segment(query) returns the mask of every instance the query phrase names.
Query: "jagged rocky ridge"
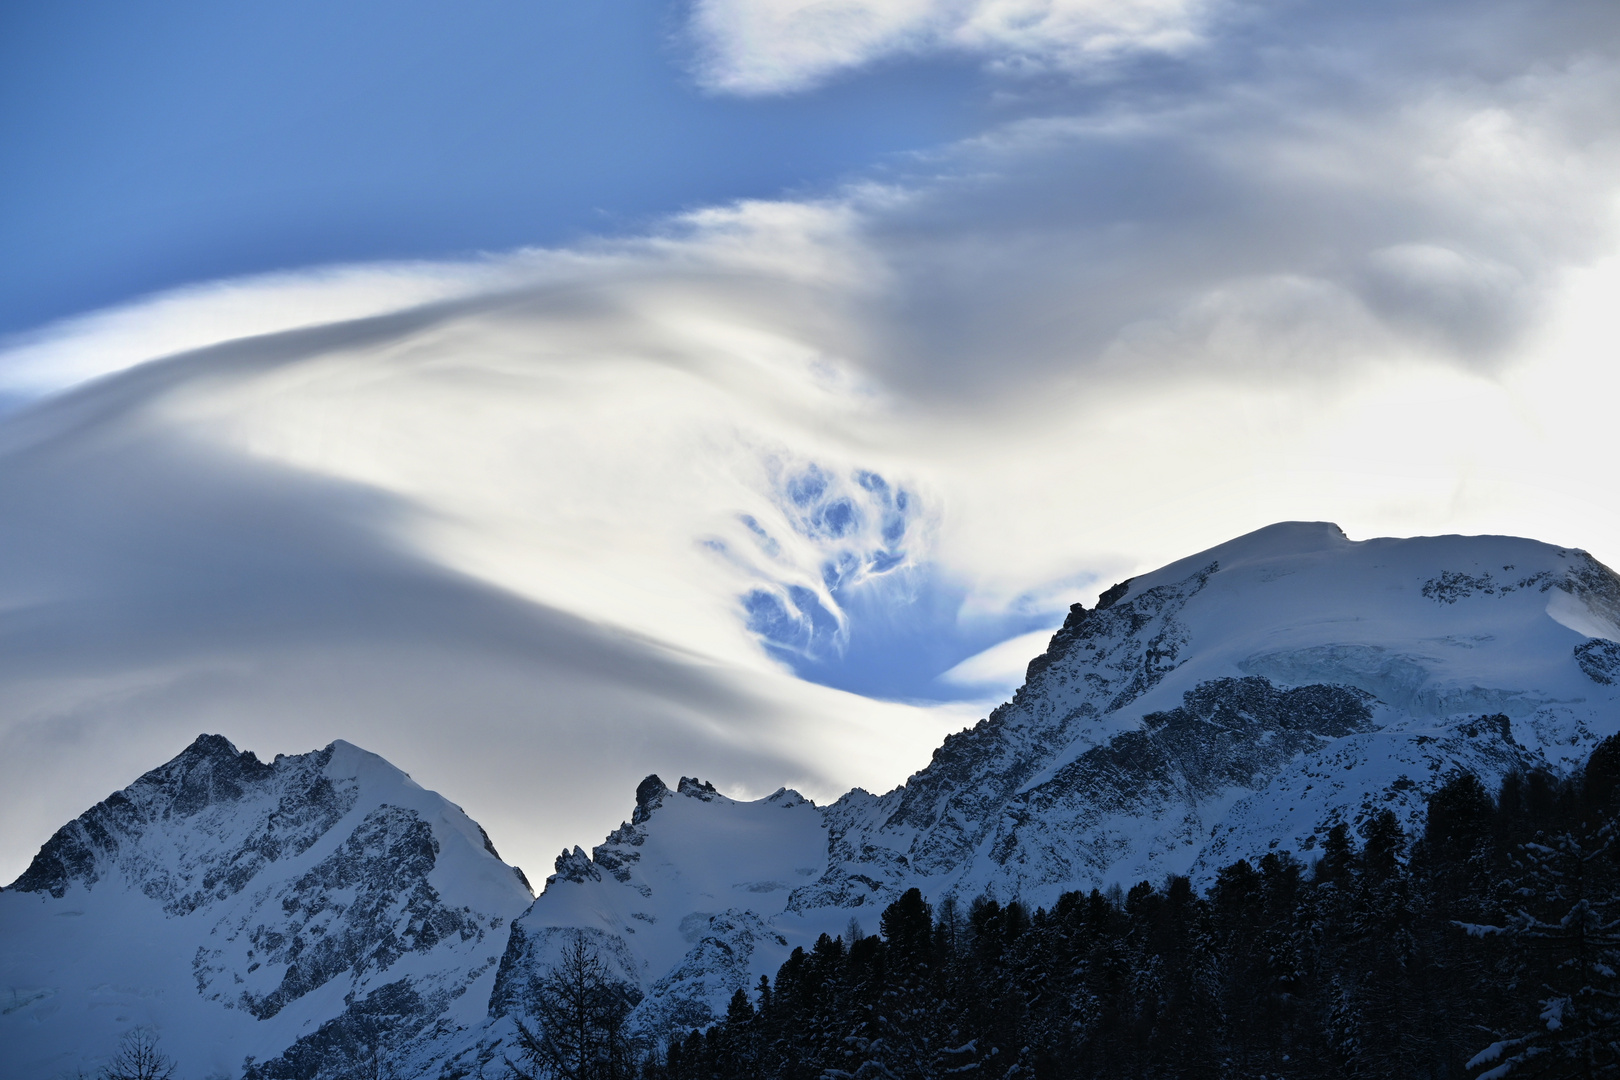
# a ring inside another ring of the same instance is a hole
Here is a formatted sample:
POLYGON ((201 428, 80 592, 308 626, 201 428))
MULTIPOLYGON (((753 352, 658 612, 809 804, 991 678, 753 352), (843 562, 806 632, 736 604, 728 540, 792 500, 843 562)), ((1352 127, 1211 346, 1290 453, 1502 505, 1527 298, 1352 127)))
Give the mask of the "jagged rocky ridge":
POLYGON ((709 1023, 737 988, 775 970, 793 947, 875 916, 911 885, 933 900, 984 895, 1049 904, 1061 891, 1189 873, 1199 880, 1238 858, 1283 849, 1308 858, 1336 822, 1358 827, 1386 807, 1416 828, 1428 792, 1462 768, 1486 780, 1542 764, 1558 771, 1620 728, 1620 579, 1585 553, 1507 537, 1349 541, 1334 525, 1276 525, 1107 590, 1092 610, 1076 605, 1013 699, 972 728, 947 738, 926 767, 883 796, 856 790, 823 809, 786 789, 758 802, 733 801, 699 780, 645 780, 630 819, 592 851, 565 851, 535 902, 470 821, 381 762, 345 745, 267 765, 206 740, 62 830, 0 901, 0 936, 12 998, 0 1026, 48 1045, 51 1009, 88 1008, 91 990, 68 1002, 67 980, 23 979, 14 942, 55 918, 134 919, 186 943, 184 988, 164 984, 186 1018, 224 1017, 199 1053, 231 1076, 250 1053, 252 1077, 349 1076, 366 1053, 385 1053, 419 1075, 463 1076, 499 1066, 514 1020, 532 1012, 535 983, 567 943, 582 935, 638 1000, 632 1025, 654 1037, 709 1023), (377 793, 347 761, 367 759, 416 791, 417 803, 377 793), (473 901, 456 873, 488 876, 473 901))

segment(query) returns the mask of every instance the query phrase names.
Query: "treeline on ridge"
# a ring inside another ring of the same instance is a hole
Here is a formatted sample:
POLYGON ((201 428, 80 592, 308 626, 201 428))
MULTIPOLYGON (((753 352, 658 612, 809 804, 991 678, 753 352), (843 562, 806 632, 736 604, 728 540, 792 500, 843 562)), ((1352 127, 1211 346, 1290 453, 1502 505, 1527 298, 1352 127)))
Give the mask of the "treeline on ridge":
MULTIPOLYGON (((620 1037, 596 1043, 581 1023, 564 1046, 555 1042, 557 1017, 538 1016, 509 1057, 514 1074, 666 1080, 823 1080, 965 1076, 977 1078, 1432 1078, 1620 1075, 1620 851, 1613 842, 1620 797, 1619 737, 1602 742, 1579 772, 1566 779, 1544 771, 1508 775, 1494 796, 1471 773, 1454 776, 1430 798, 1424 834, 1409 838, 1388 810, 1367 818, 1356 837, 1344 823, 1331 829, 1318 862, 1308 867, 1284 852, 1234 863, 1201 896, 1183 876, 1122 891, 1064 894, 1049 910, 987 900, 931 907, 914 888, 883 912, 878 935, 822 936, 810 951, 796 949, 772 979, 735 995, 723 1021, 657 1048, 634 1047, 620 1037)), ((622 1021, 631 1004, 621 996, 614 1012, 622 1021)))

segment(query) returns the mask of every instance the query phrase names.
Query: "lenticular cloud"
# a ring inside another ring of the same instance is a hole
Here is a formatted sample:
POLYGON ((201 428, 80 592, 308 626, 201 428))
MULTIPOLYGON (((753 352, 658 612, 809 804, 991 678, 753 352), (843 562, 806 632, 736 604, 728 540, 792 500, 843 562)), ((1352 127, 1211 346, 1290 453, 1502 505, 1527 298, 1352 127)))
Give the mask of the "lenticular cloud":
MULTIPOLYGON (((734 793, 888 787, 922 764, 944 730, 982 716, 987 702, 950 703, 1016 677, 1019 658, 994 651, 1131 573, 1278 520, 1338 520, 1354 535, 1484 531, 1533 535, 1620 563, 1620 519, 1610 502, 1616 257, 1614 62, 1599 14, 1525 35, 1514 4, 1396 11, 1396 23, 1308 6, 1249 51, 1222 39, 1227 68, 1021 120, 820 197, 739 203, 675 217, 648 234, 456 264, 369 268, 209 287, 51 329, 0 355, 0 392, 63 391, 0 422, 0 783, 23 794, 2 810, 14 865, 58 823, 126 780, 117 758, 162 759, 206 729, 270 755, 343 737, 385 753, 430 786, 476 793, 467 808, 530 866, 618 821, 640 776, 699 774, 734 793), (97 774, 77 749, 92 739, 109 749, 97 774), (1467 17, 1466 36, 1419 23, 1467 17), (1325 42, 1351 61, 1323 66, 1325 42)), ((1052 7, 1013 28, 1006 8, 854 7, 825 34, 792 30, 810 8, 738 7, 727 49, 760 34, 738 88, 789 87, 893 50, 1035 35, 1106 9, 1052 7)), ((1172 48, 1196 27, 1192 7, 1107 7, 1128 41, 1172 48)), ((1113 49, 1102 30, 1062 39, 1113 49)))

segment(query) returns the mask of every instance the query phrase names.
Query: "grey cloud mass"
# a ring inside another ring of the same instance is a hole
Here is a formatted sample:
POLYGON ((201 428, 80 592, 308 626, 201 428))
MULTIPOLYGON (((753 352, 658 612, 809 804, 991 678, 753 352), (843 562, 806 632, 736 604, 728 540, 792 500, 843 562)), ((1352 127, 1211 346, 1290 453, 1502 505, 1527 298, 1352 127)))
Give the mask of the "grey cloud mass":
POLYGON ((1008 106, 1031 113, 925 162, 899 186, 908 194, 874 215, 869 242, 888 259, 896 284, 891 337, 878 364, 885 378, 918 395, 983 394, 1032 382, 1195 369, 1228 376, 1288 377, 1402 351, 1488 369, 1507 362, 1566 270, 1612 251, 1614 186, 1620 125, 1608 104, 1620 98, 1620 15, 1608 4, 1373 5, 1268 7, 1165 77, 1161 64, 1081 92, 1043 91, 1008 106))

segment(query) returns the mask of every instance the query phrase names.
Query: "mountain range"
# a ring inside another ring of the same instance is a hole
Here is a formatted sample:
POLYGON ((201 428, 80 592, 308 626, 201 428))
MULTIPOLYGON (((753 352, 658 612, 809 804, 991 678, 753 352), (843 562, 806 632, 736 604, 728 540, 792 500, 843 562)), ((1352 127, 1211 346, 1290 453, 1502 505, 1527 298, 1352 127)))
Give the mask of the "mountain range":
POLYGON ((630 1027, 661 1039, 714 1022, 733 995, 824 934, 872 933, 879 913, 913 887, 932 903, 981 897, 1049 906, 1062 893, 1183 875, 1204 883, 1231 861, 1285 850, 1308 862, 1336 824, 1358 831, 1387 808, 1409 828, 1420 827, 1428 794, 1464 770, 1491 785, 1512 772, 1568 769, 1620 728, 1620 578, 1584 552, 1506 536, 1351 540, 1330 523, 1275 524, 1108 589, 1090 610, 1076 603, 1012 700, 939 746, 928 764, 887 794, 855 790, 822 807, 785 788, 760 801, 732 800, 701 779, 647 777, 636 790, 629 819, 594 848, 563 851, 538 897, 460 808, 347 742, 266 763, 211 734, 58 830, 0 902, 0 1078, 51 1077, 97 1066, 131 1028, 150 1027, 188 1075, 312 1080, 353 1075, 499 1076, 517 1022, 534 1013, 536 985, 569 945, 583 940, 636 1001, 630 1027))

